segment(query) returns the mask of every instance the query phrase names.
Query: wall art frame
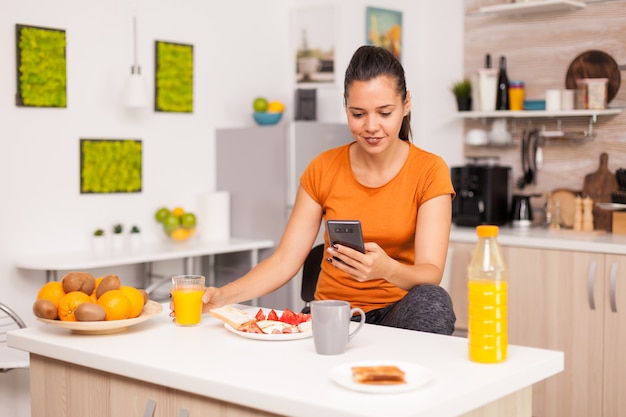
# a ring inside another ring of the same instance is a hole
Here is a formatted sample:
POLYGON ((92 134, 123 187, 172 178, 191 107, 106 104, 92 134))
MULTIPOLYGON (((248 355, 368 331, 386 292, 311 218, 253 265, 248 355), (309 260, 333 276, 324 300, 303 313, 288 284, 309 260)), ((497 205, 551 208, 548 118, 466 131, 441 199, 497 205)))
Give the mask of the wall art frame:
POLYGON ((67 108, 67 76, 66 49, 67 43, 65 30, 26 25, 16 23, 15 28, 16 50, 16 79, 17 85, 15 101, 17 107, 46 107, 67 108))
POLYGON ((320 7, 305 7, 295 9, 292 13, 292 39, 294 39, 294 65, 297 84, 327 84, 335 82, 335 18, 336 12, 335 7, 328 6, 320 7))
POLYGON ((193 45, 189 44, 176 43, 156 40, 155 43, 155 98, 154 109, 158 112, 168 112, 193 113, 193 108, 194 50, 193 45))
POLYGON ((132 193, 138 193, 142 191, 142 141, 138 139, 102 139, 80 138, 80 194, 89 194, 132 193))
POLYGON ((374 7, 366 7, 366 44, 371 45, 380 46, 392 52, 397 59, 401 61, 402 47, 402 12, 374 7))

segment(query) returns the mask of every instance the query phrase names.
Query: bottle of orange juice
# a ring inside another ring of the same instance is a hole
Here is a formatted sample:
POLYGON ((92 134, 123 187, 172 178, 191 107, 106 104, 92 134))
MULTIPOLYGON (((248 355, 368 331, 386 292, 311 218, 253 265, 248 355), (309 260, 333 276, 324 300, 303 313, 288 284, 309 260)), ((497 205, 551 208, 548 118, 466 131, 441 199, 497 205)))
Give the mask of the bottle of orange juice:
POLYGON ((507 290, 507 270, 497 240, 499 230, 497 225, 481 225, 476 228, 478 240, 472 259, 468 268, 468 335, 469 357, 471 361, 483 363, 498 363, 506 360, 508 343, 507 290))

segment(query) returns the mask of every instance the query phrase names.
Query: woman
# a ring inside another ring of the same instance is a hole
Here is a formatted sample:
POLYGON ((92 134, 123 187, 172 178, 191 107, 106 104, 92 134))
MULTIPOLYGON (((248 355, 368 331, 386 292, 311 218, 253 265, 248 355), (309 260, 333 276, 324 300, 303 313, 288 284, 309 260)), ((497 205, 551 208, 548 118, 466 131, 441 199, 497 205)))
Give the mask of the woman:
POLYGON ((316 299, 341 299, 365 310, 368 323, 446 334, 453 333, 455 317, 449 295, 438 285, 442 277, 447 251, 451 219, 451 201, 455 194, 451 182, 448 168, 441 158, 417 148, 409 142, 411 102, 402 66, 390 52, 380 47, 362 46, 354 54, 345 74, 344 101, 349 127, 355 142, 322 153, 312 161, 302 176, 293 211, 280 242, 273 254, 239 279, 220 288, 207 287, 203 299, 205 312, 228 303, 236 303, 264 295, 287 283, 298 271, 314 243, 322 219, 358 219, 362 223, 365 246, 365 254, 341 245, 329 246, 325 236, 328 256, 323 263, 316 291, 316 299))

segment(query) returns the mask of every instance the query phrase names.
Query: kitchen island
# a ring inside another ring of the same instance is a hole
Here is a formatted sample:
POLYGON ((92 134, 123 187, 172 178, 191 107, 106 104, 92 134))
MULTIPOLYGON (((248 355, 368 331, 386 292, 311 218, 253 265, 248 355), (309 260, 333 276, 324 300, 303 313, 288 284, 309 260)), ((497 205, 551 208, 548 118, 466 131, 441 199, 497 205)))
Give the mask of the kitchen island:
POLYGON ((429 334, 368 324, 352 339, 345 354, 333 356, 316 355, 312 338, 283 341, 252 340, 227 331, 221 322, 207 315, 198 327, 179 327, 170 322, 168 305, 164 305, 162 313, 121 333, 106 335, 80 335, 52 325, 31 327, 10 333, 8 343, 12 347, 31 353, 31 382, 32 416, 59 415, 71 417, 188 415, 267 416, 413 416, 531 416, 531 385, 562 371, 564 359, 562 352, 514 346, 510 346, 508 362, 495 365, 484 365, 470 362, 467 358, 467 339, 429 334), (426 384, 408 392, 389 394, 375 394, 352 391, 336 384, 330 377, 332 370, 341 365, 363 360, 402 361, 421 365, 433 372, 433 378, 426 384))

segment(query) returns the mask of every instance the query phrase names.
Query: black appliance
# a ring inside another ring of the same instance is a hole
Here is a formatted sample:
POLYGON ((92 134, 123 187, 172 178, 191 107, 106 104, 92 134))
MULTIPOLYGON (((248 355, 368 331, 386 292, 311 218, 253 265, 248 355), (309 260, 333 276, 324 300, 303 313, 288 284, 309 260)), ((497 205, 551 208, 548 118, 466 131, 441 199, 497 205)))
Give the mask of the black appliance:
POLYGON ((453 185, 457 194, 452 203, 452 222, 458 226, 475 226, 483 224, 505 225, 509 219, 509 210, 511 175, 511 168, 495 165, 468 164, 464 166, 451 168, 451 176, 453 185))

